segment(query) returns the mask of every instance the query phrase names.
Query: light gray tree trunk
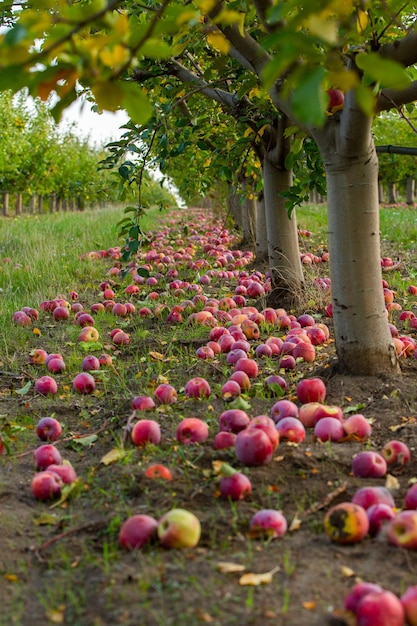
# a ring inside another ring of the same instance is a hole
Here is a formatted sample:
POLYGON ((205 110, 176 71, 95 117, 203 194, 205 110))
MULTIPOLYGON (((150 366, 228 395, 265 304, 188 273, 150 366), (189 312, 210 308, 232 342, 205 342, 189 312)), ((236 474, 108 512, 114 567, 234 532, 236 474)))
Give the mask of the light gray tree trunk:
POLYGON ((391 204, 396 204, 397 200, 396 185, 393 183, 388 183, 388 203, 391 204))
POLYGON ((253 193, 248 190, 248 193, 241 197, 241 213, 243 237, 243 244, 255 249, 256 208, 256 199, 253 193))
POLYGON ((380 255, 378 182, 378 165, 376 152, 370 134, 366 135, 369 139, 368 145, 356 154, 334 150, 326 150, 325 166, 327 178, 330 268, 336 348, 340 365, 350 373, 358 375, 373 375, 381 373, 399 373, 397 356, 389 328, 383 294, 380 255))
POLYGON ((289 218, 285 203, 285 198, 280 194, 284 191, 288 190, 292 181, 292 173, 288 170, 277 168, 267 156, 264 161, 263 168, 265 207, 268 242, 268 250, 269 266, 272 273, 273 288, 283 292, 292 299, 300 295, 300 290, 304 282, 303 272, 299 250, 295 209, 289 218))
POLYGON ((264 194, 261 194, 257 200, 256 225, 256 258, 257 262, 264 262, 268 260, 267 230, 266 223, 265 203, 264 198, 264 194))
POLYGON ((8 192, 3 192, 2 196, 3 202, 3 215, 5 216, 9 216, 9 206, 10 196, 8 192))
POLYGON ((16 195, 15 208, 15 215, 20 215, 22 214, 23 204, 23 198, 21 193, 17 193, 16 195))

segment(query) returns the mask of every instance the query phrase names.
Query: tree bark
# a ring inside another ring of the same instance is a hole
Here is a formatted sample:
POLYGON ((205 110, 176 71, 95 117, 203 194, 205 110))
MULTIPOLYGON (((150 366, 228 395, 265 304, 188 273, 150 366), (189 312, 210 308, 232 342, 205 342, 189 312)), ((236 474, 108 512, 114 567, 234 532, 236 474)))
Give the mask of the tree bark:
POLYGON ((9 216, 9 203, 10 197, 8 192, 3 192, 2 197, 3 195, 3 215, 5 216, 9 216))
POLYGON ((396 189, 396 187, 394 183, 388 183, 388 203, 391 204, 396 204, 397 200, 396 189))
POLYGON ((260 263, 268 261, 267 229, 266 222, 266 218, 264 194, 261 194, 257 200, 256 225, 256 261, 260 263))
POLYGON ((406 182, 406 204, 409 206, 413 206, 414 204, 415 188, 415 179, 412 177, 407 177, 406 182))
POLYGON ((325 159, 328 195, 330 274, 331 278, 336 349, 341 369, 355 375, 398 374, 399 370, 398 360, 388 324, 388 319, 383 295, 380 255, 378 185, 378 164, 375 149, 372 141, 370 147, 355 156, 331 151, 331 157, 325 159))
POLYGON ((255 248, 255 234, 256 212, 256 199, 253 193, 249 193, 248 195, 241 198, 242 207, 241 208, 243 238, 243 244, 254 250, 255 248))
POLYGON ((17 193, 16 195, 15 208, 15 215, 20 215, 22 214, 23 202, 23 198, 21 193, 17 193))
POLYGON ((285 295, 290 299, 298 300, 304 280, 299 248, 295 209, 289 218, 285 203, 285 198, 280 194, 291 186, 292 178, 291 171, 277 168, 266 155, 263 165, 265 207, 268 242, 268 251, 269 267, 272 272, 272 280, 273 288, 285 295))

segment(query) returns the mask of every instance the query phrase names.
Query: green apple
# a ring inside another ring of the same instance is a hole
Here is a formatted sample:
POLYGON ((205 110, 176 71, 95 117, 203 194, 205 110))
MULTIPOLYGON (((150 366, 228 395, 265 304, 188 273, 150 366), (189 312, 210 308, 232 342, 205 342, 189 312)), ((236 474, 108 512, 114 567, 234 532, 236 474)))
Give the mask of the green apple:
POLYGON ((181 508, 177 508, 169 511, 162 516, 158 523, 157 533, 160 541, 164 547, 175 548, 180 548, 195 547, 199 541, 201 533, 201 527, 199 519, 191 512, 181 508))

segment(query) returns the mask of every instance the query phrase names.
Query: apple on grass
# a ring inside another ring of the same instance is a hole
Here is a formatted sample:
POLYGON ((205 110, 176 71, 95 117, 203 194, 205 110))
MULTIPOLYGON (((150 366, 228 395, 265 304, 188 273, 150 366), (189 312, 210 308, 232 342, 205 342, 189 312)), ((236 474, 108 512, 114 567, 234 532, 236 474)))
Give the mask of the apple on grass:
POLYGON ((156 406, 154 401, 152 397, 148 396, 136 396, 132 399, 131 406, 133 410, 136 410, 144 411, 149 410, 153 410, 156 406))
POLYGON ((31 484, 31 490, 34 497, 39 500, 48 500, 59 497, 63 486, 63 482, 59 475, 52 471, 44 470, 34 475, 31 484))
POLYGON ((62 432, 62 427, 59 421, 52 417, 42 417, 38 422, 36 428, 36 432, 39 438, 43 441, 54 441, 58 440, 62 432))
POLYGON ((276 425, 280 440, 286 440, 290 442, 296 443, 300 443, 304 441, 306 434, 305 428, 301 421, 296 417, 289 416, 281 418, 276 425))
POLYGON ((372 432, 372 426, 370 422, 366 419, 364 415, 360 414, 353 414, 348 417, 344 422, 344 427, 346 435, 356 437, 360 439, 364 439, 369 438, 372 432))
POLYGON ((300 380, 297 386, 296 391, 297 397, 299 401, 303 404, 312 402, 316 402, 323 403, 325 399, 326 395, 326 387, 323 381, 319 378, 305 378, 300 380))
POLYGON ((375 583, 367 582, 360 582, 355 584, 349 592, 345 597, 344 602, 344 608, 356 614, 357 608, 359 603, 364 596, 371 592, 379 592, 383 590, 381 586, 375 583))
POLYGON ((71 464, 67 461, 63 459, 62 464, 57 464, 53 463, 47 467, 47 470, 56 473, 62 480, 64 484, 71 484, 77 480, 77 475, 75 470, 71 464))
POLYGON ((85 326, 79 334, 77 339, 81 342, 98 342, 99 338, 99 333, 97 329, 93 326, 85 326))
POLYGON ((323 442, 328 441, 336 442, 340 441, 345 437, 345 433, 344 428, 342 422, 337 419, 333 417, 324 417, 318 420, 314 427, 314 436, 319 440, 323 442))
POLYGON ((129 517, 122 525, 119 532, 119 544, 125 549, 130 551, 136 549, 141 548, 151 540, 157 533, 158 524, 157 520, 150 516, 145 514, 140 514, 129 517))
POLYGON ((234 447, 237 435, 235 433, 227 431, 219 431, 215 436, 213 442, 213 448, 217 450, 227 449, 234 447))
POLYGON ((81 366, 83 371, 95 371, 100 369, 100 362, 98 358, 94 355, 87 355, 87 356, 83 358, 81 366))
POLYGON ((144 475, 148 478, 155 479, 159 479, 171 481, 173 477, 171 471, 165 466, 161 464, 152 464, 146 469, 144 475))
POLYGON ((184 444, 188 444, 201 443, 207 440, 209 435, 209 431, 207 423, 198 418, 191 417, 182 419, 178 425, 176 431, 176 438, 179 443, 184 444))
POLYGON ((240 472, 235 472, 230 475, 224 476, 221 478, 219 488, 221 496, 225 498, 229 498, 232 500, 242 500, 252 492, 252 485, 250 480, 247 476, 240 472))
POLYGON ((368 450, 367 451, 363 451, 356 454, 352 461, 352 471, 355 476, 366 478, 377 478, 385 476, 387 472, 387 464, 383 456, 376 452, 368 450))
POLYGON ((61 455, 59 451, 54 445, 50 444, 44 444, 37 447, 34 451, 34 458, 35 462, 36 470, 45 470, 48 466, 52 464, 56 464, 60 465, 62 463, 62 459, 61 455))
POLYGON ((272 509, 263 509, 256 512, 251 519, 249 527, 250 527, 249 533, 251 537, 263 537, 276 538, 281 537, 286 533, 288 525, 285 517, 280 511, 272 509))
POLYGON ((367 513, 369 522, 369 532, 370 536, 376 536, 384 527, 388 522, 394 518, 396 514, 393 508, 387 504, 381 503, 377 503, 372 505, 367 509, 367 513))
POLYGON ((87 372, 83 372, 76 375, 73 380, 73 387, 76 392, 83 394, 88 394, 92 393, 95 389, 95 380, 92 375, 87 372))
POLYGON ((191 512, 181 508, 174 508, 163 515, 158 521, 157 532, 161 545, 168 548, 182 548, 195 547, 199 542, 201 534, 201 525, 198 517, 191 512))
POLYGON ((282 399, 275 402, 271 409, 271 418, 277 423, 284 417, 298 417, 299 413, 298 407, 295 403, 291 401, 286 399, 282 399))
POLYGON ((159 423, 153 420, 142 419, 135 423, 132 430, 131 435, 132 442, 139 447, 144 446, 148 443, 155 444, 155 445, 159 444, 161 437, 161 433, 159 423))
POLYGON ((58 386, 55 380, 50 376, 45 375, 36 380, 35 384, 35 388, 36 392, 42 395, 55 395, 58 390, 58 386))
POLYGON ((258 466, 267 464, 273 459, 274 447, 268 435, 264 430, 257 428, 247 428, 237 433, 235 444, 235 449, 236 455, 240 462, 248 466, 258 466))
POLYGON ((177 399, 177 392, 175 388, 171 385, 167 383, 160 383, 156 388, 154 392, 154 397, 156 401, 160 404, 167 405, 175 403, 177 399))
POLYGON ((406 493, 404 501, 404 507, 407 509, 413 510, 417 509, 417 482, 409 487, 406 493))
POLYGON ((229 409, 222 412, 219 418, 219 429, 222 431, 229 431, 236 434, 247 427, 250 423, 250 419, 246 412, 240 409, 229 409))
POLYGON ((184 391, 185 395, 191 398, 205 398, 209 397, 211 393, 211 389, 209 384, 207 380, 201 377, 196 377, 189 380, 185 385, 184 391))
POLYGON ((371 506, 375 504, 385 504, 393 508, 395 507, 395 501, 390 491, 385 486, 365 486, 358 489, 354 494, 352 498, 352 502, 361 506, 366 510, 371 506))
POLYGON ((391 440, 384 444, 381 453, 389 466, 398 465, 402 466, 410 462, 411 457, 411 453, 409 447, 403 442, 399 440, 391 440))

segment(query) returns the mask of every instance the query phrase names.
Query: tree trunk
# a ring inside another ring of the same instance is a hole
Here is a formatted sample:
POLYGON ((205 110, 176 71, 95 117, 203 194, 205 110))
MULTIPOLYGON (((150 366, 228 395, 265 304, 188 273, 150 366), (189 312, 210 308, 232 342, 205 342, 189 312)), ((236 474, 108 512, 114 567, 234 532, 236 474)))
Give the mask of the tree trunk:
POLYGON ((256 199, 253 193, 249 193, 249 195, 241 197, 241 214, 242 218, 243 244, 255 250, 255 234, 256 212, 256 199))
POLYGON ((5 216, 9 216, 9 203, 10 197, 8 192, 3 192, 2 197, 3 195, 3 215, 5 216))
POLYGON ((38 197, 38 213, 41 214, 43 213, 43 207, 44 199, 42 195, 40 194, 38 197))
POLYGON ((415 185, 415 179, 412 177, 407 177, 406 182, 406 203, 409 207, 414 205, 415 185))
POLYGON ((263 168, 265 206, 268 241, 268 250, 269 266, 272 273, 272 279, 273 287, 291 299, 298 299, 304 280, 299 248, 295 209, 289 218, 285 203, 285 198, 280 195, 283 191, 288 190, 292 182, 292 173, 288 170, 277 168, 267 156, 264 161, 263 168))
POLYGON ((330 268, 336 348, 341 369, 356 375, 376 375, 382 373, 399 374, 399 367, 395 348, 390 332, 381 283, 378 188, 378 163, 375 149, 372 142, 356 156, 336 149, 326 152, 328 157, 324 159, 327 177, 330 268))
POLYGON ((30 198, 29 205, 29 212, 32 216, 35 212, 36 202, 36 194, 32 194, 30 198))
POLYGON ((15 210, 15 215, 20 215, 22 214, 23 202, 22 194, 21 193, 17 193, 16 195, 15 210))
POLYGON ((388 203, 391 204, 396 204, 397 200, 396 189, 395 183, 388 183, 388 203))
POLYGON ((231 189, 231 190, 227 197, 227 203, 228 211, 232 217, 235 224, 238 228, 242 228, 242 220, 241 207, 240 202, 235 189, 231 189))
POLYGON ((382 179, 378 179, 378 199, 380 204, 384 202, 385 200, 385 196, 383 184, 381 180, 382 179))
POLYGON ((49 199, 49 209, 50 213, 54 213, 56 210, 56 197, 54 193, 51 193, 49 199))
POLYGON ((268 260, 267 230, 266 223, 266 219, 264 195, 265 194, 261 194, 258 198, 257 202, 256 223, 256 240, 255 244, 256 248, 256 261, 260 263, 264 262, 268 260))

